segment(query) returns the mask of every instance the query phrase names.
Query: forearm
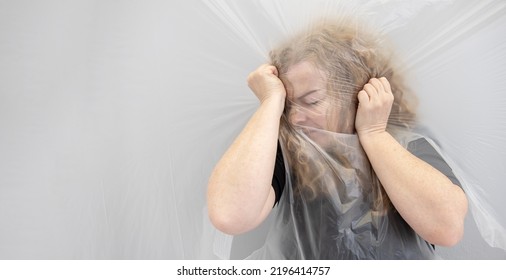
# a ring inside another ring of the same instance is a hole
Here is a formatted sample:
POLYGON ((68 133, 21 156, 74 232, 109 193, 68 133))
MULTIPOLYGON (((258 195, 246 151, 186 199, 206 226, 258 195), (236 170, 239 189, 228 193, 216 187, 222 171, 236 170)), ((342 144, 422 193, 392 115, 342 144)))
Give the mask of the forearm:
POLYGON ((232 231, 244 231, 253 226, 264 208, 270 192, 276 154, 280 118, 284 105, 284 99, 275 96, 263 102, 251 118, 245 127, 217 164, 210 178, 208 188, 208 206, 211 218, 217 223, 235 227, 232 231))
POLYGON ((390 199, 395 207, 407 223, 421 236, 426 240, 434 244, 445 245, 452 245, 460 239, 462 233, 464 217, 467 211, 467 200, 462 190, 451 182, 446 176, 425 162, 419 159, 404 148, 387 132, 383 132, 370 135, 359 135, 361 143, 375 171, 390 199))

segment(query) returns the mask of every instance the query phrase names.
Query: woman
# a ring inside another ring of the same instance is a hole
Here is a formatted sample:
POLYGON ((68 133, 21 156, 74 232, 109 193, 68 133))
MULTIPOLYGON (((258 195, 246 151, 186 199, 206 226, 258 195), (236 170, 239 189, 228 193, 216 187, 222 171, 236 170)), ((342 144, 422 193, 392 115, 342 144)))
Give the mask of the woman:
POLYGON ((260 105, 243 130, 219 161, 209 180, 208 193, 208 205, 211 222, 220 230, 229 234, 240 234, 253 229, 265 219, 278 200, 279 210, 266 244, 254 257, 301 259, 402 259, 434 258, 433 245, 452 246, 461 239, 467 207, 467 199, 451 170, 424 137, 412 132, 416 124, 410 96, 389 56, 379 48, 383 41, 347 20, 335 23, 324 22, 295 37, 271 53, 272 64, 263 65, 249 75, 248 84, 260 101, 260 105))

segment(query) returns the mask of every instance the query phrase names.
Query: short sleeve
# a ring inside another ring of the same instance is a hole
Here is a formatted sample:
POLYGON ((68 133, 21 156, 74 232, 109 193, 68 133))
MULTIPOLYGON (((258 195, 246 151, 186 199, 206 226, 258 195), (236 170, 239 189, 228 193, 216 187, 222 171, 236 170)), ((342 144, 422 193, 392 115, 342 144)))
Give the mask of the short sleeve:
POLYGON ((454 184, 459 186, 462 188, 461 184, 454 174, 450 166, 446 163, 442 157, 428 141, 424 137, 416 140, 409 143, 407 149, 413 154, 422 160, 426 162, 438 170, 449 178, 454 184))
POLYGON ((278 203, 279 201, 285 186, 286 180, 286 172, 284 163, 283 156, 280 144, 278 142, 276 155, 274 171, 272 181, 272 186, 274 190, 275 194, 275 201, 274 205, 278 203))

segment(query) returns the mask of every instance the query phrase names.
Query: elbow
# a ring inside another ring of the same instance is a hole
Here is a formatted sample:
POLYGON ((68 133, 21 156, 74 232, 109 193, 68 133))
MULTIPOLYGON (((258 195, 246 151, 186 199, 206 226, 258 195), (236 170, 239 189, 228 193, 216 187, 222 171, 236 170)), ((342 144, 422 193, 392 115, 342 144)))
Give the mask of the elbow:
POLYGON ((426 233, 423 237, 426 241, 432 244, 445 247, 451 247, 456 245, 462 240, 464 233, 464 224, 463 220, 461 221, 455 221, 450 223, 440 224, 433 228, 430 233, 426 233))
POLYGON ((236 219, 231 215, 215 209, 209 208, 209 218, 214 227, 220 231, 226 234, 233 235, 237 235, 242 233, 246 231, 241 227, 241 222, 236 219))
POLYGON ((227 234, 233 235, 237 234, 236 224, 230 214, 229 215, 230 211, 226 209, 228 204, 223 201, 224 194, 220 191, 220 185, 211 177, 208 183, 207 196, 207 207, 208 217, 213 226, 220 231, 227 234))
POLYGON ((237 227, 237 222, 228 211, 227 211, 218 205, 208 200, 208 216, 210 221, 215 228, 222 232, 230 235, 234 235, 239 234, 239 230, 237 227))
POLYGON ((445 247, 452 247, 456 245, 462 240, 464 233, 464 229, 463 225, 461 226, 444 227, 444 232, 440 232, 437 236, 434 236, 432 244, 433 244, 445 247))
POLYGON ((453 210, 455 211, 447 212, 452 214, 446 216, 445 219, 441 220, 440 226, 434 232, 431 238, 429 238, 433 240, 426 240, 433 244, 442 246, 447 247, 451 247, 457 245, 462 239, 464 235, 464 230, 465 218, 467 214, 467 199, 464 194, 462 201, 453 210))
POLYGON ((212 222, 216 229, 226 234, 236 236, 234 235, 239 235, 246 232, 248 231, 240 228, 233 224, 231 224, 226 221, 220 220, 212 220, 212 222))
POLYGON ((216 193, 208 192, 207 203, 208 217, 214 227, 220 231, 227 234, 232 235, 237 235, 243 233, 247 231, 246 225, 247 219, 245 219, 243 211, 240 209, 234 209, 233 205, 223 200, 223 195, 216 193))
POLYGON ((232 190, 238 189, 237 185, 233 185, 226 182, 219 182, 212 180, 208 183, 207 200, 207 207, 209 220, 216 229, 226 234, 233 235, 238 235, 249 231, 256 227, 261 221, 261 217, 262 211, 257 209, 261 206, 255 199, 246 199, 244 194, 232 190))

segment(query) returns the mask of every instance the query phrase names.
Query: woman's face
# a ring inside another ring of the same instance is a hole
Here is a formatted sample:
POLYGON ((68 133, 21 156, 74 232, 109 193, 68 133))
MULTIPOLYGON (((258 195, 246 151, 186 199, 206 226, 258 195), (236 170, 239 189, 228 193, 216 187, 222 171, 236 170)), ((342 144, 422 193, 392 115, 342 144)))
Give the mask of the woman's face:
POLYGON ((307 61, 303 61, 289 68, 285 76, 284 81, 287 92, 287 100, 288 98, 287 110, 290 123, 294 125, 303 127, 310 138, 318 142, 321 133, 325 131, 344 133, 353 133, 353 126, 349 127, 341 127, 337 124, 344 122, 338 120, 339 112, 343 110, 337 106, 338 102, 332 100, 332 98, 337 98, 337 96, 328 94, 327 89, 327 79, 325 73, 317 69, 313 63, 307 61))

